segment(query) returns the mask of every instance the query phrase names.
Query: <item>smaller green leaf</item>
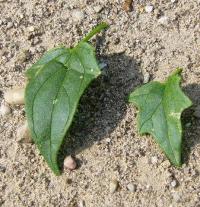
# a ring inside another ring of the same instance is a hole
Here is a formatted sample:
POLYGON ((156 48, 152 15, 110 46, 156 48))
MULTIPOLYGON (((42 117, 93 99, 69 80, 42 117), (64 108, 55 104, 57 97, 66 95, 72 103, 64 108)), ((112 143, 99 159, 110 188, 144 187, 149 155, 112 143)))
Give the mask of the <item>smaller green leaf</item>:
POLYGON ((152 135, 165 153, 173 165, 177 166, 181 166, 181 151, 182 137, 181 114, 185 108, 191 107, 192 103, 188 97, 183 93, 180 87, 181 76, 180 76, 182 69, 177 69, 173 74, 169 76, 165 83, 156 82, 151 82, 135 90, 129 97, 129 101, 135 104, 139 109, 139 114, 137 118, 139 130, 140 134, 148 133, 152 135))

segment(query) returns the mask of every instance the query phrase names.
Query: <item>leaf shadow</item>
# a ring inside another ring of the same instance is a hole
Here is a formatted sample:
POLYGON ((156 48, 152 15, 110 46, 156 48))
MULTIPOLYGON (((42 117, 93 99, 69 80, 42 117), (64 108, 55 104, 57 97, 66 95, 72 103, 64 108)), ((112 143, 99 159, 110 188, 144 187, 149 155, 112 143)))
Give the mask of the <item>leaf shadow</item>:
POLYGON ((199 159, 195 156, 194 151, 195 147, 198 145, 200 145, 200 117, 196 117, 194 116, 195 108, 198 106, 200 106, 200 85, 196 84, 190 84, 186 86, 183 89, 186 95, 190 98, 193 103, 192 107, 189 108, 184 111, 182 115, 182 124, 184 129, 183 132, 183 138, 182 155, 183 163, 189 164, 190 159, 199 159))
MULTIPOLYGON (((127 98, 129 93, 133 91, 136 86, 140 85, 143 81, 143 77, 140 71, 140 64, 136 62, 133 58, 127 56, 123 53, 118 53, 105 56, 100 56, 98 59, 102 62, 106 63, 107 67, 104 68, 100 77, 93 81, 84 94, 81 99, 79 106, 74 118, 73 122, 62 146, 58 157, 58 161, 61 168, 64 158, 68 155, 74 155, 78 154, 85 149, 90 147, 94 144, 100 144, 102 139, 103 139, 113 131, 114 131, 119 122, 123 119, 126 113, 127 105, 127 98)), ((78 165, 80 166, 82 162, 78 161, 78 165)))

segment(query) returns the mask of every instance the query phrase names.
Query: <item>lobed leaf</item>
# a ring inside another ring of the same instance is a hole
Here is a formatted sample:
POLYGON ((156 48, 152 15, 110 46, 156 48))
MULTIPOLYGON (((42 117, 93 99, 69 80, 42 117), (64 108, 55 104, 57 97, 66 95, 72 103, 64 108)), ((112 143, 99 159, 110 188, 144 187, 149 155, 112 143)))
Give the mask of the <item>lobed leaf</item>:
POLYGON ((177 69, 172 75, 168 77, 167 81, 165 83, 155 82, 151 82, 135 90, 129 97, 129 102, 134 103, 139 109, 139 114, 137 119, 138 123, 139 132, 142 134, 147 133, 151 134, 155 139, 171 162, 173 164, 177 166, 181 166, 181 151, 182 137, 181 114, 185 108, 191 107, 192 103, 188 97, 183 93, 180 87, 181 75, 181 69, 177 69))

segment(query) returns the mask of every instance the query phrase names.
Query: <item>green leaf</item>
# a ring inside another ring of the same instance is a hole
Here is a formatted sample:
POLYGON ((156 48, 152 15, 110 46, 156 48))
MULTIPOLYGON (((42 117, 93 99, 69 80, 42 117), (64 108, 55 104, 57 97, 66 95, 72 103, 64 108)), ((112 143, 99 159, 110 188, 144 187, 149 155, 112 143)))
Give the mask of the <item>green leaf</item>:
POLYGON ((84 91, 91 82, 101 74, 95 56, 94 49, 91 45, 87 43, 89 35, 90 38, 101 30, 107 27, 107 24, 102 23, 93 30, 75 47, 71 49, 63 47, 56 48, 48 52, 35 64, 26 72, 29 82, 27 85, 25 93, 25 108, 29 126, 33 140, 38 147, 41 153, 44 157, 50 167, 57 176, 61 173, 57 162, 57 155, 65 135, 70 126, 80 98, 84 91))
POLYGON ((183 110, 191 106, 193 104, 190 100, 181 90, 180 86, 181 76, 180 76, 182 69, 178 69, 170 76, 169 76, 165 83, 155 82, 151 82, 135 90, 129 97, 129 101, 135 104, 139 109, 139 114, 137 118, 139 131, 141 134, 148 133, 152 135, 165 153, 173 165, 177 166, 181 166, 181 153, 182 135, 181 114, 183 110))

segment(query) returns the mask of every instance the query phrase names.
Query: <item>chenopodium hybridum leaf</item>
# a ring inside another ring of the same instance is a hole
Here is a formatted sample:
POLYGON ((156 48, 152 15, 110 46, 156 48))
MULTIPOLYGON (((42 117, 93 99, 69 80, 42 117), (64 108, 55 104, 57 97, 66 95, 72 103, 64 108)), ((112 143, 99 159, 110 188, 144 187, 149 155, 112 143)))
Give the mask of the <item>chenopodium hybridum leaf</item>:
POLYGON ((129 97, 129 102, 131 102, 137 106, 139 110, 139 114, 137 118, 139 131, 141 135, 142 134, 148 133, 152 135, 160 146, 173 165, 177 166, 181 166, 181 153, 182 135, 181 114, 183 110, 191 106, 193 104, 190 100, 182 91, 180 87, 181 75, 181 69, 177 69, 173 74, 169 76, 165 83, 156 82, 151 82, 135 90, 129 97))
POLYGON ((29 80, 25 92, 25 109, 29 127, 31 132, 32 138, 50 167, 56 175, 60 175, 60 170, 57 161, 58 152, 66 133, 70 126, 80 98, 89 83, 100 75, 100 71, 95 56, 94 49, 87 41, 94 35, 107 27, 107 23, 102 23, 95 28, 81 41, 80 41, 76 47, 72 48, 59 47, 48 52, 36 63, 29 69, 28 69, 26 74, 29 80))

